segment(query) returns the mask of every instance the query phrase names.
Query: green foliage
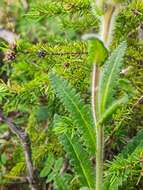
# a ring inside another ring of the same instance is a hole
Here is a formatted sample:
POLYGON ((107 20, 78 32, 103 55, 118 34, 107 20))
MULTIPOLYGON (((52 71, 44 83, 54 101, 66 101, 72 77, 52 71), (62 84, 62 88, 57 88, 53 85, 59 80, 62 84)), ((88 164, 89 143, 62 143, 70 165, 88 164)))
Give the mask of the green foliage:
POLYGON ((70 84, 68 84, 66 80, 64 80, 55 74, 50 74, 50 76, 49 76, 52 83, 52 86, 54 90, 55 91, 62 102, 63 103, 70 114, 73 120, 73 121, 78 128, 79 131, 82 132, 83 138, 84 136, 84 140, 86 143, 86 147, 87 145, 92 155, 95 155, 95 132, 93 126, 93 122, 90 109, 89 107, 84 105, 79 95, 80 94, 77 94, 74 88, 72 88, 70 84))
POLYGON ((8 86, 2 81, 1 80, 0 87, 0 101, 2 104, 2 101, 6 101, 6 97, 9 97, 10 95, 8 86))
POLYGON ((49 154, 47 160, 46 160, 44 168, 42 169, 40 173, 40 177, 44 177, 48 176, 49 173, 53 166, 54 162, 54 158, 53 154, 49 154))
POLYGON ((25 165, 24 161, 22 161, 15 164, 15 165, 8 174, 7 176, 11 176, 9 177, 14 176, 12 177, 18 176, 21 172, 25 170, 25 165))
POLYGON ((89 156, 86 155, 88 155, 81 145, 78 139, 78 137, 71 137, 69 134, 65 133, 62 138, 62 144, 63 144, 65 149, 68 154, 69 158, 71 161, 71 165, 73 165, 78 176, 79 176, 81 185, 89 187, 90 189, 94 188, 94 184, 95 179, 94 177, 94 173, 91 162, 89 159, 89 156), (85 161, 86 159, 86 163, 85 161))
MULTIPOLYGON (((54 179, 55 181, 59 179, 59 177, 58 177, 62 166, 63 164, 63 159, 62 157, 57 159, 55 157, 52 153, 49 153, 48 157, 44 164, 44 168, 42 169, 40 173, 40 177, 45 177, 46 179, 46 183, 49 183, 53 181, 54 179)), ((63 185, 64 187, 64 182, 61 181, 60 187, 62 188, 63 185)))
POLYGON ((138 132, 138 133, 125 147, 119 155, 115 157, 113 161, 108 163, 108 165, 107 165, 109 169, 106 174, 105 183, 105 189, 114 190, 114 189, 118 190, 119 186, 122 186, 125 181, 129 178, 131 174, 133 175, 135 169, 136 171, 136 172, 140 173, 140 170, 137 168, 140 168, 140 157, 142 157, 143 151, 142 152, 143 144, 143 130, 142 130, 138 132), (136 170, 135 168, 136 166, 136 170))
POLYGON ((98 94, 99 98, 98 99, 99 109, 99 113, 102 114, 103 114, 108 107, 113 101, 113 97, 115 93, 115 88, 118 84, 119 73, 121 69, 121 66, 123 61, 123 57, 125 53, 126 48, 126 44, 124 41, 111 55, 106 62, 103 67, 103 69, 101 75, 99 86, 98 94))
POLYGON ((57 187, 58 190, 70 190, 70 189, 64 181, 63 177, 57 174, 55 178, 55 180, 57 187))
MULTIPOLYGON (((108 59, 103 67, 101 80, 99 92, 103 92, 103 94, 113 95, 115 90, 115 84, 118 84, 119 72, 121 68, 121 65, 124 54, 125 53, 126 45, 125 43, 122 43, 111 55, 108 59), (112 76, 110 72, 110 71, 112 71, 112 76), (106 88, 101 88, 101 87, 105 87, 106 88), (111 70, 107 70, 110 69, 111 67, 111 70)), ((87 178, 86 174, 90 174, 93 172, 86 170, 90 168, 92 169, 93 168, 89 166, 84 170, 87 172, 83 172, 81 165, 79 163, 83 164, 82 158, 84 158, 84 160, 88 160, 85 156, 85 151, 82 150, 82 145, 81 147, 80 142, 79 137, 73 137, 70 135, 64 130, 64 134, 62 137, 62 143, 65 148, 66 151, 73 162, 71 162, 80 178, 80 182, 82 182, 82 187, 83 186, 88 186, 89 188, 94 187, 87 180, 92 178, 91 177, 87 178), (81 176, 85 178, 83 180, 81 176), (80 166, 79 168, 76 166, 80 166)), ((54 90, 62 101, 70 113, 70 109, 71 110, 75 112, 72 112, 77 114, 77 116, 72 117, 73 121, 79 116, 78 112, 74 111, 75 110, 73 106, 73 102, 77 102, 76 103, 75 105, 79 105, 77 101, 81 101, 74 98, 78 97, 75 92, 73 93, 72 89, 66 82, 56 75, 50 74, 50 79, 52 83, 54 90)), ((128 99, 128 95, 124 95, 123 97, 117 100, 112 103, 112 98, 108 104, 108 108, 106 105, 106 111, 103 111, 103 116, 99 122, 101 123, 105 123, 105 122, 109 117, 110 119, 112 115, 122 104, 127 103, 128 99)), ((129 170, 128 168, 124 170, 126 171, 121 172, 121 176, 119 171, 118 174, 109 169, 109 176, 112 175, 111 180, 111 182, 107 176, 107 182, 109 182, 111 186, 110 190, 111 189, 117 188, 118 186, 122 185, 122 183, 126 181, 128 177, 132 170, 129 170), (116 180, 114 176, 119 176, 116 180)), ((113 169, 118 168, 118 164, 121 165, 121 169, 124 165, 126 168, 127 164, 132 163, 134 159, 136 164, 137 162, 137 158, 140 151, 140 146, 139 146, 134 153, 129 153, 128 159, 123 158, 119 156, 119 160, 117 156, 117 161, 114 166, 113 164, 113 169)), ((106 183, 106 178, 105 181, 105 188, 109 188, 106 183)), ((79 110, 81 110, 82 107, 80 106, 79 110)), ((103 98, 104 100, 104 96, 100 96, 103 98)), ((105 99, 108 100, 108 98, 105 99)), ((85 136, 84 139, 85 141, 85 136)))
POLYGON ((53 16, 61 14, 73 13, 79 11, 80 11, 80 12, 85 10, 86 12, 89 7, 90 3, 90 1, 88 0, 81 1, 79 0, 77 1, 73 0, 69 2, 65 1, 59 1, 58 3, 55 1, 50 1, 48 2, 44 1, 39 3, 35 6, 33 7, 31 11, 28 15, 29 16, 37 16, 39 19, 40 15, 41 17, 45 15, 48 16, 53 16))
POLYGON ((95 63, 101 65, 103 64, 108 55, 108 52, 104 45, 104 43, 99 39, 97 38, 93 39, 95 38, 91 39, 89 42, 88 49, 88 61, 90 64, 95 63))
MULTIPOLYGON (((82 133, 84 141, 86 142, 88 150, 92 147, 94 146, 91 142, 89 145, 89 136, 91 141, 92 137, 91 139, 91 131, 89 134, 89 130, 93 129, 88 127, 86 123, 87 119, 82 119, 87 117, 86 115, 87 109, 86 112, 85 112, 80 100, 79 96, 66 81, 62 79, 55 74, 50 74, 50 79, 52 83, 52 86, 54 90, 67 109, 70 113, 74 123, 79 127, 84 126, 85 126, 84 131, 86 128, 86 136, 84 136, 85 132, 83 133, 82 133)), ((92 173, 92 168, 91 166, 83 167, 84 160, 88 160, 90 159, 84 156, 86 156, 85 152, 80 144, 80 140, 77 139, 80 137, 71 137, 68 133, 64 131, 65 132, 63 136, 62 137, 62 143, 65 148, 66 151, 69 155, 69 157, 73 163, 73 165, 77 173, 80 177, 80 181, 82 185, 83 186, 87 186, 90 188, 94 188, 93 183, 94 185, 94 180, 90 183, 89 180, 93 177, 88 175, 92 173)), ((100 91, 101 89, 103 93, 102 96, 100 96, 104 99, 104 95, 108 94, 108 95, 112 93, 113 94, 115 80, 117 80, 119 71, 123 57, 126 47, 126 43, 122 43, 114 52, 108 60, 103 67, 103 71, 102 69, 103 74, 100 80, 100 91), (106 69, 110 68, 112 72, 112 76, 109 70, 106 69), (107 91, 105 94, 104 91, 105 90, 107 91), (101 87, 105 87, 104 89, 102 88, 101 87), (106 86, 107 83, 107 88, 106 86)), ((104 110, 103 114, 103 118, 98 122, 105 122, 105 121, 108 117, 111 118, 111 116, 115 111, 122 103, 126 103, 128 99, 127 96, 124 97, 116 101, 112 104, 110 103, 106 112, 104 110)), ((90 121, 89 118, 88 121, 90 121)), ((93 139, 95 138, 94 136, 93 139)))
POLYGON ((67 32, 69 36, 68 30, 69 31, 73 33, 72 37, 76 37, 74 32, 80 33, 91 30, 92 28, 96 29, 98 28, 98 24, 97 20, 93 14, 91 12, 90 7, 91 9, 90 1, 88 0, 81 1, 79 0, 77 1, 73 0, 69 2, 65 0, 63 1, 58 1, 58 2, 54 0, 55 1, 44 1, 33 5, 33 3, 30 10, 26 15, 28 19, 33 19, 31 20, 38 21, 43 20, 49 18, 51 24, 55 31, 57 31, 57 25, 62 31, 66 31, 63 29, 67 28, 67 32), (52 22, 54 17, 54 22, 56 23, 56 27, 52 22))
MULTIPOLYGON (((83 102, 81 101, 79 96, 75 91, 67 82, 55 75, 51 74, 50 75, 50 80, 52 81, 52 85, 54 89, 58 94, 64 104, 70 113, 74 123, 78 126, 78 130, 82 130, 83 139, 86 143, 87 146, 88 144, 89 151, 91 147, 92 153, 93 155, 95 152, 95 146, 94 148, 93 143, 95 144, 94 137, 94 131, 92 127, 92 119, 89 116, 91 115, 87 115, 87 110, 88 108, 85 109, 83 102), (87 121, 87 117, 89 117, 88 122, 90 122, 91 120, 91 124, 86 122, 87 121)), ((71 163, 74 167, 77 174, 79 176, 81 185, 83 186, 85 185, 91 188, 95 187, 94 186, 94 178, 91 164, 88 160, 89 160, 88 156, 85 151, 75 138, 71 138, 66 132, 62 137, 62 143, 65 148, 66 151, 69 155, 70 160, 71 158, 71 163), (85 165, 84 161, 87 160, 87 162, 85 165)))
POLYGON ((110 118, 111 118, 111 117, 116 110, 124 104, 128 102, 128 98, 125 94, 125 96, 119 99, 120 100, 115 100, 109 107, 105 112, 99 121, 99 124, 104 123, 110 118))
POLYGON ((0 160, 0 166, 5 165, 7 161, 7 157, 5 153, 3 153, 2 155, 1 153, 0 160))
MULTIPOLYGON (((77 168, 77 159, 74 158, 75 162, 71 161, 70 178, 66 176, 66 172, 61 176, 55 174, 55 164, 53 164, 49 173, 46 162, 49 157, 50 152, 53 152, 56 161, 65 155, 57 137, 70 132, 69 139, 77 150, 77 144, 81 147, 83 158, 87 158, 90 163, 90 170, 94 170, 90 161, 95 153, 95 141, 92 140, 95 135, 92 118, 90 115, 90 108, 83 105, 90 102, 90 82, 89 78, 91 70, 92 63, 102 51, 104 47, 102 43, 96 43, 95 40, 90 40, 89 44, 80 40, 81 35, 89 32, 92 33, 97 32, 99 25, 98 19, 103 13, 90 0, 73 0, 69 1, 65 0, 49 0, 37 1, 33 0, 25 1, 2 1, 0 9, 1 13, 0 22, 2 28, 14 31, 20 36, 20 40, 16 41, 17 47, 14 51, 16 58, 8 61, 3 58, 4 55, 10 48, 7 43, 0 42, 0 64, 1 68, 0 75, 0 103, 6 114, 25 130, 30 135, 32 150, 32 155, 34 167, 38 169, 40 175, 41 169, 49 174, 41 180, 46 182, 47 178, 51 179, 55 189, 69 189, 76 190, 80 188, 79 182, 82 181, 82 171, 77 168), (63 85, 62 79, 56 78, 55 86, 58 85, 60 89, 65 90, 75 102, 82 114, 80 115, 75 108, 69 99, 65 106, 65 93, 61 102, 64 103, 66 110, 60 102, 61 97, 58 92, 56 98, 51 89, 48 78, 49 73, 52 69, 58 74, 66 78, 81 95, 80 96, 70 87, 68 88, 63 85), (45 56, 41 57, 38 55, 42 52, 46 52, 45 56), (28 2, 28 8, 25 8, 23 2, 28 2), (54 119, 56 127, 51 129, 54 119), (88 124, 86 125, 81 116, 88 124), (56 119, 53 117, 58 114, 56 119), (76 138, 76 142, 72 142, 76 138)), ((106 162, 110 161, 105 167, 105 182, 107 182, 107 189, 142 189, 142 185, 138 183, 142 167, 140 163, 142 156, 142 135, 136 137, 133 143, 130 144, 122 151, 123 144, 130 139, 141 129, 143 117, 143 109, 142 104, 137 101, 142 97, 143 82, 143 76, 142 59, 143 55, 141 38, 143 17, 143 5, 142 0, 132 0, 123 2, 125 6, 121 8, 119 15, 116 20, 115 27, 112 39, 111 49, 115 49, 120 41, 126 40, 128 44, 128 48, 125 54, 124 69, 129 66, 133 66, 125 76, 126 79, 119 79, 119 75, 115 77, 114 84, 108 94, 114 94, 111 98, 106 96, 105 112, 103 114, 100 122, 106 124, 105 131, 105 136, 108 140, 105 145, 107 151, 105 155, 106 162), (127 103, 128 98, 132 98, 127 105, 123 109, 122 105, 127 103), (121 152, 112 162, 113 155, 121 152), (119 110, 114 114, 117 109, 119 110)), ((11 135, 10 141, 0 140, 0 148, 7 158, 6 164, 2 166, 0 184, 5 183, 4 188, 7 182, 12 182, 15 176, 26 176, 26 168, 22 149, 16 136, 11 135)), ((7 126, 1 122, 0 127, 1 136, 7 130, 7 126)), ((106 59, 106 49, 104 56, 98 57, 102 60, 106 59)), ((70 155, 72 150, 65 149, 70 155)), ((110 74, 111 70, 107 67, 107 70, 110 74)), ((88 189, 88 187, 81 187, 81 189, 88 189)), ((123 52, 124 48, 117 53, 123 52)), ((105 87, 101 89, 105 92, 105 87)), ((86 165, 87 174, 89 172, 86 165)), ((118 0, 113 2, 118 3, 118 0)), ((87 186, 85 183, 82 185, 87 186)))

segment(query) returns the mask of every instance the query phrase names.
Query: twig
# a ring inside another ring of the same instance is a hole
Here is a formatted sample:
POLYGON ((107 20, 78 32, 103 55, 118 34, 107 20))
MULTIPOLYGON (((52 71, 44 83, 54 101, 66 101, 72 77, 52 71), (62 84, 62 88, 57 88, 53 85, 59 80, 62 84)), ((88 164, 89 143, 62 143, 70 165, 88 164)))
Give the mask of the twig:
POLYGON ((67 157, 66 157, 64 161, 63 165, 60 171, 60 175, 63 175, 64 173, 67 169, 69 165, 67 157))
MULTIPOLYGON (((57 56, 72 55, 86 55, 89 53, 87 52, 47 52, 43 50, 41 50, 37 52, 36 52, 38 56, 38 57, 53 56, 57 56), (40 56, 38 55, 42 53, 41 52, 43 53, 44 51, 44 55, 40 56)), ((16 53, 21 54, 29 54, 33 53, 33 52, 26 50, 24 51, 19 51, 16 53)))
POLYGON ((24 152, 25 156, 26 165, 28 174, 27 181, 28 179, 29 185, 31 190, 38 190, 38 188, 36 182, 36 177, 34 172, 32 159, 31 150, 31 143, 28 135, 24 130, 19 127, 14 123, 11 120, 11 119, 4 116, 2 110, 0 110, 0 114, 1 120, 7 124, 9 128, 13 133, 17 135, 20 140, 23 147, 24 152))
POLYGON ((142 95, 133 106, 132 110, 133 109, 138 105, 141 104, 143 104, 143 95, 142 95))

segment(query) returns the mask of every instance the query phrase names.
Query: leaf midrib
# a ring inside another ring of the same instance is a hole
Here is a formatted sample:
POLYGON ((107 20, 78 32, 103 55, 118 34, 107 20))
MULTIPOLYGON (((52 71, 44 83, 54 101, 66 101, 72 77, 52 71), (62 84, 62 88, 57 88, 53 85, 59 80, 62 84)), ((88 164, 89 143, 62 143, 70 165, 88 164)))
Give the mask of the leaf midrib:
POLYGON ((101 111, 102 109, 102 114, 105 110, 105 106, 107 98, 107 97, 109 90, 109 86, 111 82, 112 76, 113 74, 117 64, 118 56, 117 56, 115 60, 114 64, 112 68, 111 73, 108 78, 108 80, 106 84, 105 89, 103 96, 102 106, 101 111))
POLYGON ((77 152, 76 151, 76 150, 73 145, 72 142, 68 136, 68 135, 65 134, 70 144, 71 145, 74 152, 78 160, 82 170, 83 174, 84 175, 86 180, 89 187, 92 188, 89 181, 87 176, 86 173, 85 169, 84 168, 80 158, 77 152))
POLYGON ((95 141, 93 136, 89 128, 89 126, 85 119, 84 118, 81 112, 80 113, 80 109, 78 107, 71 98, 66 92, 64 89, 62 89, 63 91, 73 104, 75 106, 79 113, 81 117, 84 122, 86 127, 87 127, 89 135, 90 135, 94 145, 94 149, 96 149, 95 141))

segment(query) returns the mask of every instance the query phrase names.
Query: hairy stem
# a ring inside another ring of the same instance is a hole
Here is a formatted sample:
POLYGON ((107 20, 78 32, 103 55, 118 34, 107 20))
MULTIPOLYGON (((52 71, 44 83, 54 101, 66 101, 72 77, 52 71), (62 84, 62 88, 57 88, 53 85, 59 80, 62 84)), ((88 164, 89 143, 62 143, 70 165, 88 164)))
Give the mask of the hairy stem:
POLYGON ((103 18, 103 22, 101 28, 102 26, 102 29, 101 34, 104 42, 108 47, 108 44, 111 38, 111 33, 113 29, 113 24, 112 26, 113 19, 113 15, 115 11, 115 6, 111 5, 108 6, 110 7, 108 7, 106 12, 103 18))
MULTIPOLYGON (((103 170, 104 160, 103 162, 104 156, 104 130, 103 126, 98 125, 98 126, 96 125, 97 123, 100 119, 100 113, 98 103, 98 86, 100 78, 100 66, 94 63, 93 67, 92 78, 92 110, 94 121, 96 128, 96 190, 102 190, 103 188, 103 170)), ((104 44, 107 46, 110 39, 110 34, 113 28, 111 25, 113 17, 113 14, 115 10, 115 8, 113 5, 109 5, 106 11, 104 17, 103 15, 103 20, 101 24, 102 30, 101 29, 101 34, 104 44)))
POLYGON ((96 190, 102 190, 103 186, 103 159, 104 143, 104 131, 103 127, 99 126, 97 126, 96 129, 96 152, 97 150, 96 155, 96 190))
POLYGON ((93 117, 95 125, 96 125, 97 117, 96 112, 96 108, 95 110, 96 106, 96 100, 95 102, 96 98, 96 94, 97 88, 96 90, 98 79, 99 68, 95 65, 97 64, 93 64, 92 80, 92 99, 91 97, 92 101, 92 109, 93 117))

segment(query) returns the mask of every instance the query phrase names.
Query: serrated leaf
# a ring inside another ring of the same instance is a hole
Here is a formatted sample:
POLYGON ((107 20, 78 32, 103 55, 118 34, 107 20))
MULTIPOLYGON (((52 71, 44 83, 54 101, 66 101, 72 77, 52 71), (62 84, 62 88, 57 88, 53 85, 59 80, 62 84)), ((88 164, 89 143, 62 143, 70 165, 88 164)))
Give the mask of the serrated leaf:
POLYGON ((53 123, 53 131, 58 135, 59 134, 63 134, 63 133, 68 131, 69 127, 73 125, 72 120, 68 117, 62 116, 62 117, 59 115, 55 114, 54 116, 53 123))
POLYGON ((71 166, 72 164, 76 172, 80 179, 80 182, 82 186, 86 186, 90 188, 90 189, 94 188, 95 182, 94 170, 92 166, 92 164, 89 157, 87 152, 86 151, 82 146, 77 137, 70 138, 72 137, 68 134, 64 134, 61 139, 62 145, 63 143, 64 148, 66 151, 70 160, 71 160, 71 166))
POLYGON ((79 94, 77 94, 75 90, 67 81, 55 74, 50 73, 49 76, 53 88, 57 95, 65 106, 67 110, 68 110, 70 114, 74 124, 78 127, 78 130, 82 133, 84 138, 83 138, 86 144, 86 145, 89 149, 89 151, 93 154, 91 155, 95 155, 96 149, 95 132, 95 128, 93 128, 94 125, 92 116, 91 111, 91 109, 87 106, 85 106, 79 94))
POLYGON ((119 74, 120 72, 123 60, 123 57, 125 53, 126 47, 126 43, 124 42, 117 47, 109 57, 105 63, 102 69, 100 79, 98 90, 98 108, 101 116, 101 114, 106 110, 108 106, 112 104, 113 100, 113 96, 117 85, 118 83, 119 74))

